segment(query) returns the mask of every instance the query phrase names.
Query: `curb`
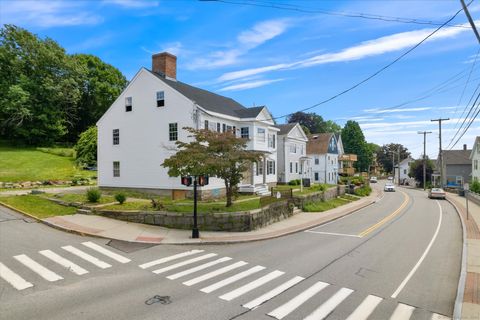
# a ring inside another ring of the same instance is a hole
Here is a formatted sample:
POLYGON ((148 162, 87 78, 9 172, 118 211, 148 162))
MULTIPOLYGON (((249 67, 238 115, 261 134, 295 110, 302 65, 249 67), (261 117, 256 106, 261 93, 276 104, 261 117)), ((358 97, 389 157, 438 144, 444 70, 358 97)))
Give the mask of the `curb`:
POLYGON ((467 255, 467 238, 466 240, 467 235, 465 223, 461 213, 459 209, 453 200, 449 199, 447 195, 446 199, 455 209, 460 219, 462 226, 463 242, 461 266, 460 276, 458 285, 457 290, 457 294, 454 307, 453 319, 462 319, 462 311, 466 280, 467 268, 467 261, 466 263, 467 255))

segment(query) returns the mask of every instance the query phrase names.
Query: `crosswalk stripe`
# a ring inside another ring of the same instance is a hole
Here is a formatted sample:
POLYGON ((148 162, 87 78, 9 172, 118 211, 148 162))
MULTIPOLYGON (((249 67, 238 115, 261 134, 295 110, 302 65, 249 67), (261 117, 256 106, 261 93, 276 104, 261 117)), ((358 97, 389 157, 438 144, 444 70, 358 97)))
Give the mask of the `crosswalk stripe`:
POLYGON ((333 310, 349 296, 354 290, 347 288, 341 288, 331 297, 324 303, 308 316, 304 320, 322 320, 326 318, 333 310))
POLYGON ((70 271, 78 275, 82 275, 87 273, 89 272, 76 264, 60 256, 54 252, 50 250, 41 250, 43 251, 39 251, 39 253, 66 268, 70 271))
POLYGON ((355 310, 346 320, 366 320, 369 316, 383 299, 383 298, 378 297, 373 295, 368 295, 362 302, 355 310))
POLYGON ((448 317, 440 314, 434 313, 433 314, 431 318, 431 320, 450 320, 452 319, 448 317))
POLYGON ((41 265, 23 253, 22 255, 20 255, 14 256, 14 258, 39 275, 46 280, 52 282, 60 280, 64 279, 63 278, 57 274, 41 265))
POLYGON ((15 289, 19 290, 23 290, 27 288, 33 287, 33 284, 25 280, 6 266, 2 263, 0 263, 0 277, 6 281, 14 287, 15 289))
POLYGON ((118 254, 107 249, 99 245, 89 241, 87 242, 83 242, 82 245, 94 250, 107 256, 123 264, 130 262, 131 260, 118 254))
POLYGON ((242 261, 240 261, 235 263, 213 271, 203 275, 184 282, 182 283, 187 286, 191 286, 198 283, 212 278, 230 271, 248 264, 249 263, 242 261))
POLYGON ((64 246, 61 248, 87 261, 95 265, 100 268, 105 269, 111 267, 111 265, 101 260, 82 251, 72 246, 64 246))
POLYGON ((305 278, 298 276, 297 276, 280 285, 272 290, 253 300, 243 305, 243 307, 250 309, 252 309, 260 305, 278 295, 285 291, 296 284, 304 280, 305 278))
POLYGON ((188 256, 203 252, 205 251, 203 250, 193 250, 189 251, 159 259, 149 262, 139 265, 140 268, 145 269, 150 268, 150 267, 177 259, 188 256))
POLYGON ((390 318, 390 320, 406 320, 410 319, 411 316, 415 308, 415 307, 399 303, 394 312, 390 318))
POLYGON ((210 253, 205 255, 204 255, 194 258, 166 267, 152 271, 153 273, 158 274, 168 271, 190 264, 203 260, 216 256, 218 255, 214 253, 210 253))
POLYGON ((282 319, 296 309, 306 301, 322 290, 330 284, 323 282, 319 281, 286 303, 267 314, 277 319, 282 319))
POLYGON ((274 270, 276 271, 271 272, 264 276, 259 278, 258 279, 246 284, 243 286, 225 294, 219 297, 219 298, 223 300, 230 301, 254 289, 259 287, 268 282, 273 280, 278 277, 286 273, 278 270, 274 270))
POLYGON ((252 274, 260 271, 264 269, 265 269, 265 267, 256 265, 258 266, 256 266, 251 268, 247 270, 237 274, 218 282, 204 288, 200 289, 200 291, 207 293, 213 292, 214 291, 227 285, 244 278, 252 274))
POLYGON ((222 257, 222 258, 215 260, 187 270, 168 276, 167 277, 168 279, 173 280, 177 279, 186 275, 202 270, 217 264, 227 261, 231 260, 233 258, 227 257, 222 257))

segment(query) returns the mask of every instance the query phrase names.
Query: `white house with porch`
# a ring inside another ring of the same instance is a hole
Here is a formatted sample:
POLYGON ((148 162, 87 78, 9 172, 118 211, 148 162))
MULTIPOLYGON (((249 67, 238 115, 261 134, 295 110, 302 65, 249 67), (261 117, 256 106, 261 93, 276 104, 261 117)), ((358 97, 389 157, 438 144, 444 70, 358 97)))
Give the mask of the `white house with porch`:
POLYGON ((278 183, 287 183, 292 180, 307 178, 311 178, 311 169, 310 160, 306 155, 306 146, 308 139, 301 126, 297 123, 291 123, 287 124, 277 125, 280 130, 278 134, 278 148, 277 152, 278 162, 278 183))
POLYGON ((334 133, 322 133, 320 134, 313 134, 308 136, 307 149, 307 156, 313 159, 312 170, 312 176, 313 182, 318 183, 337 184, 338 180, 339 166, 338 144, 334 133))
MULTIPOLYGON (((221 132, 232 131, 238 136, 248 139, 247 148, 251 150, 260 151, 264 154, 263 161, 252 165, 239 186, 240 192, 266 192, 269 186, 277 183, 277 134, 280 129, 276 127, 271 115, 266 106, 247 108, 234 100, 178 81, 176 77, 176 56, 167 53, 152 55, 152 70, 141 68, 120 95, 97 123, 98 131, 98 185, 102 187, 140 189, 154 193, 179 197, 184 196, 192 189, 181 184, 179 177, 169 177, 166 169, 160 165, 175 152, 175 142, 179 140, 187 142, 191 139, 183 128, 207 129, 221 132)), ((211 178, 209 185, 200 188, 201 197, 213 197, 223 195, 225 191, 223 179, 211 178)))

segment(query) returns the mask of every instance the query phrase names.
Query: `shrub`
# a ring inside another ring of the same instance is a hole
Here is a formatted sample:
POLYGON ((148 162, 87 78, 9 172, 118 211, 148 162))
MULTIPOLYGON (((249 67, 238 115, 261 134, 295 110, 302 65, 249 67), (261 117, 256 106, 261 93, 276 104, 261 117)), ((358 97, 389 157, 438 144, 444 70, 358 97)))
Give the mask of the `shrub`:
POLYGON ((89 188, 86 193, 86 195, 88 202, 95 203, 99 201, 101 197, 101 193, 99 189, 95 188, 89 188))
POLYGON ((480 182, 476 179, 471 183, 470 187, 470 191, 475 193, 479 193, 480 195, 480 182))
POLYGON ((116 201, 120 203, 121 204, 123 204, 126 200, 126 195, 124 193, 120 192, 118 193, 116 193, 114 197, 116 201))
POLYGON ((359 188, 354 191, 355 195, 365 197, 363 196, 367 196, 371 194, 372 190, 370 186, 364 186, 360 188, 359 188))
POLYGON ((301 184, 301 180, 299 179, 294 179, 296 180, 292 180, 288 182, 288 185, 296 186, 301 184))
POLYGON ((97 130, 96 126, 92 126, 81 134, 77 143, 74 148, 76 152, 76 160, 77 164, 83 167, 96 166, 97 162, 97 130))
POLYGON ((317 191, 322 192, 326 190, 327 189, 327 185, 325 184, 315 184, 310 187, 310 191, 317 191))

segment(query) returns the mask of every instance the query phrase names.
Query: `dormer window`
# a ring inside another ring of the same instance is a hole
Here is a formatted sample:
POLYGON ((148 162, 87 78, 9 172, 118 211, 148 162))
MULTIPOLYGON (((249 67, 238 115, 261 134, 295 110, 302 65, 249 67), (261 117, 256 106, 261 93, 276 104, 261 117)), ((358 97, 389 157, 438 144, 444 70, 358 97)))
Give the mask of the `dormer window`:
POLYGON ((125 111, 127 112, 131 112, 132 110, 132 97, 126 97, 125 100, 125 111))
POLYGON ((165 105, 164 95, 164 91, 157 91, 156 96, 157 103, 157 107, 164 107, 165 105))

